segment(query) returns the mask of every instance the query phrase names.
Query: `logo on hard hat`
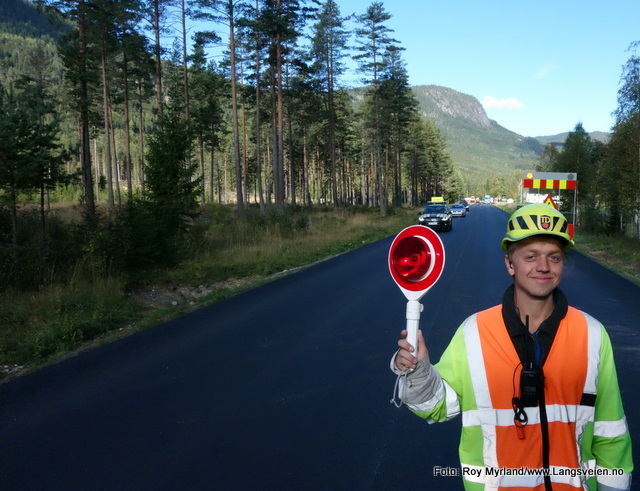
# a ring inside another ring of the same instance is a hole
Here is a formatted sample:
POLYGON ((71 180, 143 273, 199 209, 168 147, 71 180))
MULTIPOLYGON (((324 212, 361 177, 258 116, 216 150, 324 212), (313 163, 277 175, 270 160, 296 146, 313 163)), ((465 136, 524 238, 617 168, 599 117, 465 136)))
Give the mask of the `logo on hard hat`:
POLYGON ((551 227, 551 221, 552 221, 550 216, 543 215, 539 217, 539 224, 541 229, 545 230, 549 230, 551 227))

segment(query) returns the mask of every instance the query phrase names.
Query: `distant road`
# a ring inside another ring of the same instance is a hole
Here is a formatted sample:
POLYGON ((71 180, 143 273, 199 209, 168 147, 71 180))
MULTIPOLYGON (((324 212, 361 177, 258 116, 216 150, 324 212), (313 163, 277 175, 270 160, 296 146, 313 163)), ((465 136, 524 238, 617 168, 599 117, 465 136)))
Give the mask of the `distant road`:
MULTIPOLYGON (((111 490, 384 489, 461 489, 461 478, 434 476, 434 468, 456 468, 460 421, 429 426, 404 408, 397 409, 389 403, 395 379, 387 367, 404 321, 406 301, 387 273, 387 256, 392 236, 167 323, 0 385, 0 490, 111 490)), ((453 231, 441 234, 447 256, 443 275, 424 299, 423 325, 433 360, 437 360, 459 324, 471 313, 498 304, 509 281, 499 246, 508 215, 490 205, 474 205, 466 218, 455 218, 453 231)), ((640 370, 640 288, 573 251, 569 252, 563 288, 572 304, 589 312, 606 325, 612 337, 627 416, 637 445, 640 432, 636 411, 639 395, 633 389, 640 370)))

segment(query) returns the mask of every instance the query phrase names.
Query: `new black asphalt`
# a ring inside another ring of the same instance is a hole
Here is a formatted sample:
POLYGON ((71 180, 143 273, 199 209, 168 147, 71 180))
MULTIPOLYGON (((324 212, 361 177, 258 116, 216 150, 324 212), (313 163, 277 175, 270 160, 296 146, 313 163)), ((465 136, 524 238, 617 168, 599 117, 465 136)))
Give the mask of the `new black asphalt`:
MULTIPOLYGON (((430 426, 406 410, 390 404, 395 378, 387 368, 400 331, 404 326, 406 300, 391 279, 386 265, 392 237, 315 265, 235 297, 0 385, 0 490, 59 490, 358 489, 461 489, 460 477, 441 475, 458 468, 459 420, 430 426)), ((499 246, 508 216, 491 205, 474 205, 466 218, 455 218, 453 231, 440 234, 447 256, 442 277, 424 298, 421 324, 435 362, 458 326, 470 314, 499 303, 509 281, 499 246)), ((640 288, 572 250, 568 255, 562 287, 571 304, 596 316, 607 328, 613 341, 623 398, 633 438, 639 436, 636 383, 640 362, 640 288)))

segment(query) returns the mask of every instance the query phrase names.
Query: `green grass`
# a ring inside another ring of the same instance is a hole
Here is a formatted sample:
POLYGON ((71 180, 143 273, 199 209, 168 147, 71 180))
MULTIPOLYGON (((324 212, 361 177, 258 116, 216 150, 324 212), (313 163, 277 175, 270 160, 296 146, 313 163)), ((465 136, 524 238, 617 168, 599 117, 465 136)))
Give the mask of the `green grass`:
POLYGON ((638 285, 640 285, 640 244, 637 239, 632 239, 627 237, 598 235, 588 235, 577 233, 575 240, 577 249, 601 264, 638 285))
POLYGON ((113 329, 131 321, 134 317, 134 310, 125 297, 121 283, 109 278, 94 282, 82 281, 68 285, 52 285, 30 295, 20 291, 6 291, 2 294, 0 306, 0 320, 2 327, 0 334, 0 365, 37 365, 53 357, 73 350, 113 329))
POLYGON ((276 275, 355 248, 399 232, 403 228, 416 222, 417 210, 396 210, 382 218, 376 210, 291 209, 263 214, 256 208, 248 209, 245 218, 239 219, 231 207, 213 206, 205 208, 193 230, 192 256, 173 269, 152 271, 134 283, 110 276, 100 277, 88 264, 78 264, 69 284, 52 284, 28 294, 23 291, 7 290, 0 295, 0 378, 40 366, 81 349, 97 345, 145 328, 204 305, 223 299, 271 279, 276 275))

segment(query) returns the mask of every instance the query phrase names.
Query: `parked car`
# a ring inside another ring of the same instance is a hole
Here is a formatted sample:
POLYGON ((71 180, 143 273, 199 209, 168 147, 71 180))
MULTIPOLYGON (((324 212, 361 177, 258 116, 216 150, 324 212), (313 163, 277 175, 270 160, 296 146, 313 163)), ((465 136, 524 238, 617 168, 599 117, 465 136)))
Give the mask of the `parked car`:
POLYGON ((466 217, 466 209, 464 205, 459 203, 458 203, 451 205, 450 210, 453 216, 457 216, 466 217))
POLYGON ((452 230, 452 214, 448 206, 444 203, 428 203, 418 218, 419 224, 426 226, 435 230, 439 230, 448 231, 452 230))

